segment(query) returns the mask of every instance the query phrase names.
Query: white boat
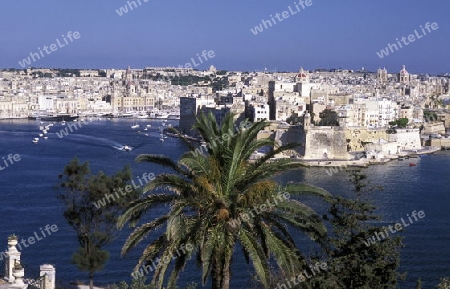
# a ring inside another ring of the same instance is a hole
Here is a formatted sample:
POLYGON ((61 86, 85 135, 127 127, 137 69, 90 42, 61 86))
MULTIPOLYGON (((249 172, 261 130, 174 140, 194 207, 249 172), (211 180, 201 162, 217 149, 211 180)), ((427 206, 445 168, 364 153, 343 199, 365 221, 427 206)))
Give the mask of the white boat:
POLYGON ((66 123, 64 120, 61 122, 61 126, 62 124, 63 126, 67 124, 66 123))
POLYGON ((46 140, 49 138, 46 136, 43 137, 45 141, 46 140))
POLYGON ((151 124, 147 124, 146 127, 150 128, 151 126, 151 124))
POLYGON ((35 138, 31 141, 36 144, 39 142, 39 138, 35 138))
POLYGON ((39 134, 39 137, 43 137, 44 136, 41 132, 41 134, 39 134))
POLYGON ((47 134, 47 130, 44 130, 42 131, 44 135, 47 134))
POLYGON ((156 113, 155 116, 155 118, 160 119, 167 119, 169 115, 170 114, 164 113, 156 113))
POLYGON ((126 145, 124 145, 122 149, 122 150, 127 152, 131 151, 131 147, 130 147, 126 145))
POLYGON ((160 141, 163 142, 164 142, 164 138, 162 137, 160 137, 160 141))
POLYGON ((144 127, 144 131, 147 131, 149 129, 145 128, 144 127))
POLYGON ((130 127, 133 129, 139 128, 139 124, 135 124, 130 127))

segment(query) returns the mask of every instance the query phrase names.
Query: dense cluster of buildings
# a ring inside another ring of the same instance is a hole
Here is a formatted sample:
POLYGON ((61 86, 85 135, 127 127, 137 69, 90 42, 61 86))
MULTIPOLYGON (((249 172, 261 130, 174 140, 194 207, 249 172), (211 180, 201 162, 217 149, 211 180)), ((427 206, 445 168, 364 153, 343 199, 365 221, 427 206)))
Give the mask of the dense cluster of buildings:
POLYGON ((205 72, 200 72, 189 69, 158 68, 148 68, 143 69, 104 70, 101 77, 98 70, 79 70, 79 76, 71 76, 59 77, 60 71, 49 69, 28 69, 16 71, 0 71, 0 119, 13 118, 26 118, 33 113, 44 114, 48 113, 57 114, 99 115, 106 114, 133 113, 143 113, 156 109, 172 108, 172 110, 178 111, 180 97, 192 94, 205 94, 212 93, 211 87, 193 85, 189 86, 171 85, 171 78, 182 75, 196 75, 203 76, 213 74, 214 68, 205 72), (38 77, 43 75, 47 77, 38 77))
MULTIPOLYGON (((77 75, 61 75, 60 71, 48 69, 30 69, 0 72, 0 118, 25 118, 34 113, 60 113, 84 115, 108 115, 132 114, 145 117, 156 111, 166 110, 180 115, 180 130, 188 134, 196 116, 200 111, 211 111, 219 121, 227 112, 233 112, 240 118, 248 118, 254 121, 265 119, 275 122, 270 129, 273 137, 282 140, 295 129, 287 124, 302 124, 303 144, 317 132, 325 143, 334 143, 328 137, 337 138, 341 152, 311 153, 310 158, 315 159, 321 155, 330 158, 348 158, 348 152, 363 150, 363 143, 392 143, 394 138, 389 132, 390 122, 403 118, 409 119, 404 131, 397 129, 395 134, 399 140, 401 132, 411 136, 411 141, 402 141, 401 149, 416 149, 424 144, 423 140, 416 144, 420 131, 428 136, 445 137, 445 127, 450 127, 450 118, 445 109, 449 107, 449 77, 410 74, 404 65, 398 73, 390 73, 385 69, 379 69, 375 72, 343 70, 323 70, 307 71, 302 68, 297 73, 275 72, 218 72, 212 65, 209 70, 201 71, 184 68, 156 67, 137 69, 79 70, 77 75), (319 123, 324 112, 332 112, 335 116, 339 126, 327 127, 319 123), (188 83, 172 81, 183 77, 200 80, 188 83), (424 118, 424 111, 431 111, 433 118, 424 118), (330 137, 322 136, 334 131, 330 137)), ((304 147, 303 157, 308 157, 308 149, 304 147)), ((387 153, 400 151, 391 147, 387 153)), ((313 136, 312 141, 322 143, 313 136)))
POLYGON ((212 111, 219 121, 227 112, 235 112, 239 118, 248 118, 254 121, 265 119, 273 121, 273 124, 264 135, 275 138, 283 143, 295 141, 304 145, 290 156, 298 156, 305 160, 350 160, 355 157, 353 153, 364 151, 366 155, 377 160, 397 156, 407 152, 419 152, 426 146, 446 147, 450 145, 450 140, 446 134, 446 128, 450 128, 450 116, 445 109, 449 107, 449 76, 431 77, 427 75, 411 75, 404 66, 398 73, 389 73, 385 68, 373 73, 363 70, 357 72, 345 70, 327 71, 306 71, 302 69, 296 73, 235 73, 229 75, 230 87, 227 91, 220 91, 213 94, 193 95, 182 97, 180 101, 181 130, 188 133, 194 121, 194 116, 201 111, 212 111), (337 125, 329 126, 321 124, 321 117, 326 110, 335 113, 337 125), (399 119, 407 119, 407 126, 399 127, 391 123, 399 119), (301 127, 291 126, 296 118, 301 120, 301 127), (424 117, 424 112, 430 112, 429 117, 424 117))

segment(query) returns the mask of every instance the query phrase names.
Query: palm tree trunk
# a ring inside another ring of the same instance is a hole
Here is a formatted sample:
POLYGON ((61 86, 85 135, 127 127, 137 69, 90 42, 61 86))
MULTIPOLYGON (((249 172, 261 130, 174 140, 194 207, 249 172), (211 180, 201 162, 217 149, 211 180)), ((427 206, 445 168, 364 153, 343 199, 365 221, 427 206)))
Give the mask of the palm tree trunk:
POLYGON ((229 263, 227 259, 225 262, 225 264, 223 269, 222 276, 223 276, 221 289, 229 289, 230 287, 230 261, 229 263))
POLYGON ((220 262, 217 262, 217 260, 214 260, 213 268, 211 273, 212 281, 212 289, 221 289, 222 281, 222 276, 220 266, 220 262))

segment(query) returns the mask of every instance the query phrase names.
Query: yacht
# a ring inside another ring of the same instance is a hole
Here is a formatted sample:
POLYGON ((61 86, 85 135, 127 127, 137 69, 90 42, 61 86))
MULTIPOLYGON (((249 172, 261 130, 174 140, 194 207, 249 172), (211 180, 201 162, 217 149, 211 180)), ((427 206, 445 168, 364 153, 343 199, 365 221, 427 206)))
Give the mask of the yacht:
POLYGON ((160 113, 156 113, 155 116, 156 119, 167 119, 169 115, 169 114, 161 112, 160 113))

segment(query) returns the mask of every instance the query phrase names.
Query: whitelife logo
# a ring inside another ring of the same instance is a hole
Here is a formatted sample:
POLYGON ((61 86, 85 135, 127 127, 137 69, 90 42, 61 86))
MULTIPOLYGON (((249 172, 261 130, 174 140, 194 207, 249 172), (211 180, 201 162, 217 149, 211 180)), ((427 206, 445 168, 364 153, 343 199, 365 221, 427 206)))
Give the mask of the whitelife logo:
POLYGON ((294 1, 295 9, 294 9, 290 6, 288 6, 288 12, 287 10, 282 12, 283 13, 275 13, 275 19, 272 15, 270 15, 271 21, 269 20, 265 20, 263 19, 259 25, 260 26, 254 26, 256 27, 250 29, 253 34, 256 35, 263 32, 265 27, 266 30, 270 27, 277 24, 276 18, 279 22, 281 22, 286 19, 300 12, 313 4, 311 0, 299 0, 298 3, 294 1))
POLYGON ((399 40, 397 37, 396 39, 398 46, 394 43, 395 44, 388 43, 387 47, 383 49, 376 53, 380 59, 384 58, 386 56, 399 50, 399 48, 397 47, 403 48, 402 43, 406 46, 415 41, 418 39, 422 38, 427 35, 425 29, 430 33, 435 30, 439 29, 438 23, 434 22, 430 24, 430 22, 425 23, 425 28, 420 25, 421 32, 423 33, 422 35, 415 29, 413 34, 411 34, 407 37, 403 37, 399 40), (395 47, 395 51, 394 50, 395 47))
POLYGON ((19 62, 22 68, 25 68, 30 66, 32 62, 31 61, 35 62, 40 59, 45 57, 46 55, 50 55, 51 53, 56 51, 60 48, 61 48, 78 39, 81 37, 80 32, 76 31, 72 33, 72 31, 68 31, 66 35, 62 35, 62 42, 57 37, 56 42, 58 44, 51 44, 48 46, 45 45, 42 49, 38 46, 38 52, 30 52, 30 54, 31 55, 19 62), (70 42, 67 40, 69 38, 70 42), (45 51, 45 55, 43 51, 45 51))
POLYGON ((19 154, 9 154, 6 161, 5 157, 2 157, 3 162, 5 166, 3 167, 1 163, 0 164, 0 171, 5 170, 3 169, 10 167, 8 166, 12 165, 17 162, 21 160, 21 158, 19 154), (9 160, 9 165, 8 163, 9 160))
MULTIPOLYGON (((137 5, 136 1, 131 1, 127 1, 127 5, 125 5, 121 7, 120 8, 115 10, 116 12, 119 16, 123 16, 123 15, 128 13, 128 12, 133 10, 141 6, 142 6, 141 0, 138 0, 137 1, 139 4, 139 6, 137 5), (130 10, 127 9, 129 8, 130 10)), ((145 4, 146 3, 150 0, 142 0, 145 4)))
MULTIPOLYGON (((372 237, 367 239, 367 241, 368 242, 364 241, 362 242, 368 247, 376 243, 376 240, 381 241, 389 237, 389 234, 388 229, 393 234, 403 229, 402 223, 405 228, 413 224, 413 220, 411 218, 409 214, 407 214, 408 219, 410 223, 406 223, 404 219, 402 217, 401 220, 402 224, 400 222, 397 223, 393 226, 389 225, 388 228, 384 228, 384 232, 382 231, 375 233, 372 237)), ((421 219, 425 217, 425 215, 424 211, 418 211, 420 212, 413 211, 411 214, 415 221, 418 222, 418 216, 420 220, 421 219)))
MULTIPOLYGON (((34 244, 37 241, 43 240, 43 239, 52 234, 52 232, 54 233, 58 231, 58 226, 55 224, 51 225, 47 224, 44 229, 40 228, 40 235, 39 233, 35 231, 33 236, 31 236, 26 239, 21 239, 16 246, 17 246, 19 251, 22 251, 22 245, 26 248, 30 245, 34 244), (46 232, 47 234, 44 233, 46 232), (27 243, 28 240, 28 245, 27 243)), ((7 250, 5 251, 0 252, 0 261, 1 261, 8 256, 7 252, 9 251, 7 250)))
POLYGON ((98 202, 94 202, 94 206, 98 209, 99 209, 105 206, 113 201, 115 201, 119 199, 129 193, 133 192, 133 189, 137 189, 144 186, 146 184, 150 182, 156 178, 154 174, 152 173, 145 173, 142 175, 142 179, 138 176, 137 176, 139 183, 139 185, 136 184, 134 180, 131 181, 132 185, 126 185, 124 188, 122 187, 113 190, 113 194, 106 194, 102 199, 97 201, 98 202), (120 193, 121 195, 118 194, 120 193))

